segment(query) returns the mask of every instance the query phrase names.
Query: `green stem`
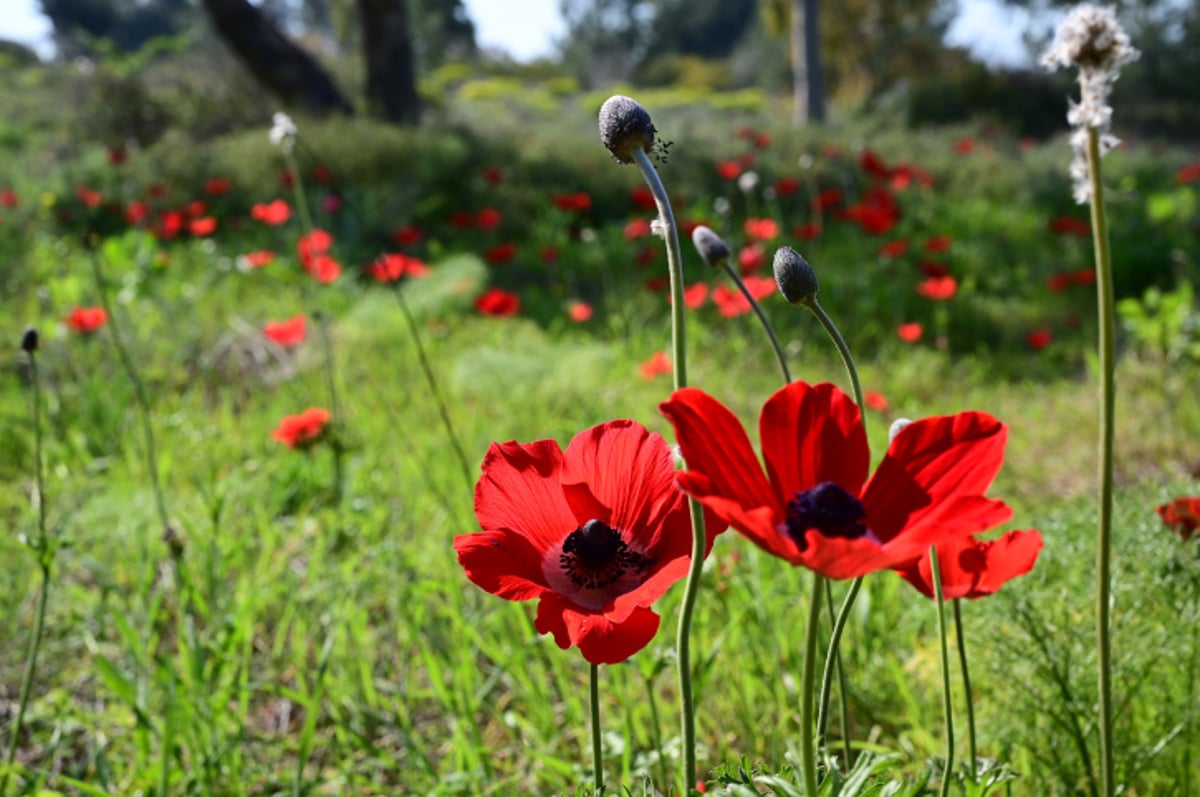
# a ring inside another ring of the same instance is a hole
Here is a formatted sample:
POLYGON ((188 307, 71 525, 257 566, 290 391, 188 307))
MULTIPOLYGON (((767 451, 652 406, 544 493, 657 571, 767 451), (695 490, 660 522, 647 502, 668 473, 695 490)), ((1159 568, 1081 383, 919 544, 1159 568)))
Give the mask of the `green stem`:
MULTIPOLYGON (((819 702, 818 727, 818 741, 823 745, 827 733, 829 710, 832 688, 832 681, 835 670, 841 677, 841 669, 834 667, 839 655, 840 641, 854 603, 863 583, 863 578, 859 577, 852 580, 833 625, 826 657, 819 702)), ((847 765, 851 764, 848 758, 847 765)))
POLYGON ((1113 717, 1111 661, 1111 547, 1113 500, 1114 409, 1115 401, 1115 321, 1113 275, 1103 199, 1098 129, 1088 128, 1087 153, 1091 186, 1091 216, 1097 277, 1100 379, 1099 438, 1099 513, 1097 533, 1097 587, 1096 624, 1097 628, 1101 785, 1103 797, 1113 797, 1115 790, 1112 725, 1113 717))
POLYGON ((452 448, 459 462, 467 487, 468 492, 474 494, 474 480, 471 466, 456 432, 446 403, 443 397, 420 335, 419 328, 399 285, 397 285, 395 293, 416 348, 419 362, 427 385, 437 407, 443 425, 452 448))
POLYGON ((665 794, 669 785, 669 775, 663 748, 661 728, 655 693, 653 676, 645 679, 652 726, 653 738, 658 760, 660 782, 665 794))
POLYGON ((738 273, 729 263, 727 258, 723 265, 726 272, 735 283, 754 311, 767 335, 786 383, 790 383, 792 381, 784 352, 770 323, 760 305, 751 294, 738 273))
POLYGON ((55 551, 49 541, 46 520, 46 501, 42 446, 41 415, 41 390, 35 350, 27 350, 30 366, 32 416, 34 430, 35 488, 37 492, 37 518, 38 538, 35 544, 41 578, 38 594, 33 633, 31 637, 19 695, 17 714, 11 729, 4 770, 0 778, 0 797, 5 797, 27 708, 31 695, 37 659, 43 635, 51 572, 55 551))
POLYGON ((820 614, 825 578, 814 570, 807 625, 802 670, 800 717, 801 729, 801 755, 807 797, 817 797, 816 748, 814 713, 814 689, 816 662, 817 640, 820 621, 820 614))
MULTIPOLYGON (((707 546, 703 509, 696 500, 688 498, 693 532, 693 543, 689 569, 680 614, 677 647, 684 761, 683 766, 684 794, 690 794, 696 781, 695 724, 694 699, 690 661, 690 632, 707 546)), ((687 385, 684 289, 681 252, 675 219, 666 190, 653 165, 643 150, 635 148, 634 159, 655 199, 664 238, 666 242, 671 296, 672 363, 675 390, 687 385)))
POLYGON ((590 680, 590 704, 593 760, 594 772, 594 797, 600 797, 604 791, 603 765, 599 691, 599 665, 590 662, 589 666, 590 680))
POLYGON ((301 174, 293 152, 285 149, 283 153, 286 166, 292 178, 292 186, 298 212, 301 218, 301 222, 306 232, 311 232, 314 228, 313 220, 308 205, 301 174))
POLYGON ((949 667, 950 668, 943 590, 938 561, 935 547, 931 547, 930 554, 932 579, 935 588, 941 655, 942 687, 947 737, 947 750, 940 791, 940 797, 948 797, 950 791, 954 762, 954 735, 949 667))
POLYGON ((171 527, 164 493, 159 478, 156 442, 151 417, 151 408, 144 384, 140 378, 121 334, 120 327, 109 298, 101 268, 99 254, 89 245, 98 298, 109 318, 108 326, 118 357, 127 376, 133 387, 140 420, 142 424, 148 472, 159 518, 164 534, 170 533, 171 527))
POLYGON ((952 603, 954 616, 956 639, 966 701, 968 725, 969 763, 969 769, 972 779, 977 778, 977 756, 976 733, 972 693, 961 613, 961 599, 954 599, 952 603))
MULTIPOLYGON (((344 420, 341 416, 341 410, 336 386, 334 354, 328 327, 328 321, 324 312, 317 310, 312 314, 317 323, 323 351, 325 378, 330 404, 330 411, 334 420, 335 428, 343 424, 344 420)), ((345 481, 343 455, 343 443, 339 436, 335 434, 331 446, 334 463, 334 505, 340 505, 344 492, 345 481)))
POLYGON ((833 342, 839 353, 851 384, 855 400, 861 411, 863 407, 863 394, 855 363, 848 347, 839 330, 820 304, 815 296, 807 306, 816 317, 833 342))
MULTIPOLYGON (((853 765, 853 753, 850 735, 849 713, 846 682, 839 650, 835 646, 833 655, 838 684, 839 707, 844 759, 848 770, 853 765)), ((831 582, 826 580, 826 593, 827 609, 832 627, 836 622, 836 616, 834 612, 834 597, 831 582)), ((825 730, 821 722, 821 714, 819 709, 818 718, 818 743, 823 744, 825 736, 825 730)))

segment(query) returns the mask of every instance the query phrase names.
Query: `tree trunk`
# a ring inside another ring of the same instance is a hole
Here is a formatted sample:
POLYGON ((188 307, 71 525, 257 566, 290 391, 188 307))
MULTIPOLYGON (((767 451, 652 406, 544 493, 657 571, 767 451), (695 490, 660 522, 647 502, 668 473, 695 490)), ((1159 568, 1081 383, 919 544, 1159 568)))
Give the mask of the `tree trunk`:
POLYGON ((265 87, 286 105, 299 107, 313 114, 322 115, 336 112, 352 114, 353 108, 328 74, 313 57, 282 34, 272 21, 246 0, 203 0, 203 5, 218 33, 238 58, 265 87))
POLYGON ((818 22, 819 0, 793 0, 790 17, 791 24, 789 34, 793 73, 793 95, 794 99, 793 122, 798 125, 825 120, 825 96, 819 46, 819 26, 818 22))
POLYGON ((363 50, 366 63, 366 91, 372 110, 386 120, 397 124, 414 125, 419 122, 421 107, 416 85, 415 63, 406 0, 358 0, 359 14, 363 32, 363 50))

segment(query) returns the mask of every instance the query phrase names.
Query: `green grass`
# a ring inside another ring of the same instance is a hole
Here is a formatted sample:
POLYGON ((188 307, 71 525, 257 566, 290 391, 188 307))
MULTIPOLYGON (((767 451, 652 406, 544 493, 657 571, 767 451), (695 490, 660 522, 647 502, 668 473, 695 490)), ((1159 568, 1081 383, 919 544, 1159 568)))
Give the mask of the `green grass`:
MULTIPOLYGON (((42 329, 50 526, 67 545, 58 556, 31 711, 19 747, 21 793, 170 794, 568 794, 590 781, 586 662, 534 631, 531 606, 503 602, 469 584, 450 547, 453 536, 475 530, 472 499, 422 374, 399 304, 386 288, 352 280, 312 292, 290 258, 296 230, 229 229, 212 240, 162 244, 136 234, 113 237, 99 250, 122 332, 150 392, 163 484, 183 548, 173 558, 157 519, 133 397, 106 330, 84 341, 58 323, 74 303, 96 303, 90 260, 76 232, 32 201, 1 232, 20 255, 0 300, 13 350, 26 320, 42 329), (328 402, 315 333, 295 352, 261 356, 260 324, 297 313, 313 300, 330 316, 348 464, 344 501, 334 502, 330 451, 290 452, 268 437, 281 416, 328 402), (236 271, 234 256, 270 243, 284 259, 258 272, 236 271)), ((1083 751, 1095 762, 1092 602, 1095 385, 1089 366, 1091 294, 1045 295, 1045 274, 1087 264, 1087 247, 1045 234, 1048 214, 1069 209, 1065 184, 1048 187, 1049 146, 1024 156, 1001 140, 990 161, 950 162, 952 132, 895 140, 889 161, 916 160, 939 172, 938 189, 909 199, 897 238, 952 233, 962 292, 946 313, 947 349, 898 343, 894 324, 930 312, 874 254, 880 241, 842 230, 806 249, 823 282, 822 298, 861 361, 863 387, 886 394, 891 409, 866 418, 877 459, 891 419, 984 409, 1009 424, 1008 460, 992 492, 1016 507, 1012 528, 1040 528, 1047 546, 1036 569, 992 598, 964 606, 982 752, 1019 772, 1012 794, 1072 794, 1088 787, 1083 751), (1025 328, 1079 314, 1042 353, 1023 347, 1025 328)), ((534 137, 562 139, 549 150, 467 130, 374 138, 370 125, 318 125, 309 143, 341 178, 353 213, 329 219, 347 267, 370 259, 383 232, 412 217, 428 224, 434 277, 404 287, 459 436, 474 468, 491 441, 560 439, 610 417, 632 417, 671 437, 656 407, 669 393, 669 378, 642 379, 638 365, 669 342, 664 301, 645 292, 621 231, 635 174, 607 161, 583 109, 566 101, 567 121, 534 137), (563 248, 558 267, 482 265, 483 235, 437 228, 442 213, 497 204, 529 253, 548 242, 563 248), (576 222, 547 206, 552 191, 592 190, 595 245, 568 234, 576 222), (470 301, 488 281, 523 288, 522 318, 481 318, 470 301), (490 154, 509 153, 507 194, 476 185, 477 136, 490 154), (562 302, 578 295, 595 302, 597 317, 582 327, 564 321, 562 302), (377 178, 402 172, 401 186, 377 178)), ((1119 367, 1116 619, 1119 779, 1140 794, 1179 794, 1194 757, 1197 559, 1160 525, 1153 506, 1196 487, 1200 368, 1129 351, 1119 367)), ((694 626, 702 771, 741 762, 795 785, 801 635, 809 578, 728 532, 709 560, 694 626)), ((891 573, 869 576, 843 640, 852 738, 860 748, 896 752, 880 777, 918 777, 943 748, 934 607, 891 573)), ((640 794, 677 777, 680 752, 671 636, 681 588, 660 601, 664 632, 630 662, 601 669, 608 781, 640 794)), ((32 443, 24 369, 10 356, 0 386, 0 561, 0 716, 10 716, 32 619, 36 569, 17 536, 32 534, 32 443)), ((689 316, 690 378, 750 421, 780 378, 753 316, 724 319, 710 305, 689 316)), ((708 163, 739 150, 726 119, 679 142, 662 174, 701 216, 722 188, 708 163)), ((228 211, 276 196, 277 163, 258 129, 208 144, 239 189, 228 211)), ((841 381, 836 356, 810 317, 773 296, 764 303, 802 380, 841 381)), ((193 196, 206 163, 183 152, 138 164, 139 176, 171 175, 182 195, 193 196)), ((813 144, 780 135, 759 169, 781 173, 813 144)), ((1152 229, 1127 193, 1112 223, 1157 230, 1180 246, 1182 222, 1152 229)), ((1170 182, 1140 149, 1127 156, 1146 182, 1170 182)), ((822 164, 832 178, 851 180, 853 157, 822 164)), ((688 253, 691 278, 708 278, 688 253)))

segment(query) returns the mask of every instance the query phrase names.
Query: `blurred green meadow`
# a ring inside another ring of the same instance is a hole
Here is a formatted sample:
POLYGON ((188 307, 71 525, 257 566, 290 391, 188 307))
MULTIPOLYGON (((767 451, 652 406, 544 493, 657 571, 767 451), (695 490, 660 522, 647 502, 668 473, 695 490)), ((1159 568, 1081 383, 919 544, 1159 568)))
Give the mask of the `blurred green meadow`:
MULTIPOLYGON (((610 418, 631 417, 673 439, 656 406, 670 395, 670 374, 648 367, 669 345, 665 258, 635 170, 614 163, 596 136, 596 112, 605 97, 546 80, 441 78, 439 118, 417 129, 299 115, 294 166, 268 140, 269 110, 258 125, 202 135, 181 124, 147 146, 118 147, 59 126, 75 76, 29 67, 2 92, 0 292, 5 349, 0 391, 0 716, 10 728, 33 620, 39 568, 23 541, 37 537, 31 371, 18 346, 26 323, 38 328, 47 526, 58 545, 42 648, 13 780, 19 794, 572 794, 590 782, 586 662, 534 631, 532 605, 503 602, 469 584, 454 556, 452 537, 476 530, 470 487, 491 441, 558 439, 610 418), (331 404, 317 312, 326 320, 339 406, 334 421, 345 489, 337 490, 333 445, 294 451, 271 437, 283 416, 331 404), (118 335, 145 390, 171 533, 165 540, 151 483, 138 394, 115 343, 118 335), (302 201, 341 272, 323 285, 301 266, 302 201), (369 268, 385 252, 417 258, 429 271, 381 283, 369 268), (265 323, 306 316, 304 341, 282 346, 263 334, 265 323), (74 308, 111 304, 106 324, 83 334, 66 323, 74 308), (275 199, 291 210, 282 224, 262 220, 275 199), (254 267, 246 255, 270 250, 273 262, 254 267)), ((625 91, 646 105, 670 151, 658 167, 683 227, 704 222, 725 238, 747 277, 767 278, 776 246, 795 246, 818 272, 822 302, 850 342, 872 401, 865 423, 878 461, 891 421, 979 408, 1009 424, 1007 462, 990 494, 1014 505, 1013 529, 1039 528, 1047 544, 1035 569, 990 598, 963 606, 982 756, 1009 765, 1008 794, 1095 794, 1096 753, 1093 600, 1096 463, 1095 292, 1086 209, 1071 202, 1066 137, 1026 139, 988 122, 906 130, 884 112, 793 130, 782 101, 762 92, 625 91)), ((1200 778, 1196 749, 1200 563, 1196 548, 1164 529, 1154 507, 1200 488, 1200 309, 1193 294, 1200 229, 1196 150, 1134 137, 1104 160, 1122 331, 1119 339, 1115 596, 1118 779, 1129 795, 1184 795, 1200 778)), ((700 764, 709 792, 794 794, 802 630, 808 577, 728 532, 706 563, 695 623, 700 764)), ((934 607, 894 574, 869 575, 842 643, 847 727, 855 747, 885 756, 872 795, 891 777, 918 795, 944 748, 934 607)), ((611 785, 637 795, 678 789, 679 729, 672 647, 680 588, 659 603, 664 628, 650 648, 601 672, 605 760, 611 785)), ((688 313, 689 381, 726 402, 749 425, 781 379, 761 328, 684 241, 687 284, 705 297, 688 313)), ((771 291, 761 298, 798 379, 845 383, 838 357, 812 318, 771 291)), ((843 717, 835 708, 832 737, 840 749, 843 717)))

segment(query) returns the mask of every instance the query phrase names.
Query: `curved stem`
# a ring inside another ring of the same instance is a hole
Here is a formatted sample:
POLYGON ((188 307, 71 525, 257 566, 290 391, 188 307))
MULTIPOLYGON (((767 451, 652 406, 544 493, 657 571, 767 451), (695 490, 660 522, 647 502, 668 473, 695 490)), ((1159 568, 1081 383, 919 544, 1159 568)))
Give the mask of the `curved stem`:
POLYGON ((419 328, 398 283, 395 292, 411 336, 415 344, 419 363, 427 385, 436 405, 451 446, 459 462, 467 487, 468 492, 474 494, 474 479, 472 473, 472 468, 457 434, 446 403, 443 397, 420 335, 419 328))
MULTIPOLYGON (((694 700, 690 660, 690 630, 707 548, 703 509, 696 500, 688 498, 693 532, 693 542, 689 570, 680 612, 677 646, 683 751, 684 794, 691 793, 696 782, 695 724, 694 700)), ((683 284, 682 257, 674 215, 665 188, 644 150, 636 149, 633 157, 656 201, 663 235, 666 242, 671 296, 672 363, 675 390, 687 385, 684 288, 683 284)))
POLYGON ((44 476, 42 449, 40 384, 34 351, 29 351, 32 392, 32 409, 35 443, 35 483, 37 492, 38 530, 38 539, 36 543, 41 579, 38 593, 34 627, 29 646, 19 694, 17 712, 11 729, 3 773, 0 777, 0 797, 6 795, 10 774, 13 768, 18 744, 31 694, 37 659, 43 634, 50 582, 51 568, 55 552, 49 542, 46 523, 44 476))
POLYGON ((954 616, 955 631, 966 701, 968 725, 969 763, 969 769, 972 779, 977 778, 977 757, 976 734, 973 701, 966 649, 961 614, 961 599, 954 599, 952 603, 954 616))
POLYGON ((1113 276, 1103 199, 1098 129, 1088 128, 1087 155, 1091 188, 1091 216, 1097 277, 1100 379, 1099 438, 1099 512, 1097 532, 1097 591, 1096 622, 1097 630, 1101 782, 1103 797, 1111 797, 1115 792, 1112 725, 1113 716, 1111 662, 1111 535, 1112 529, 1115 378, 1115 318, 1113 276))
POLYGON ((738 273, 729 263, 727 258, 723 265, 725 271, 735 283, 754 311, 769 339, 786 384, 792 381, 784 352, 770 323, 760 305, 751 294, 738 273))
POLYGON ((855 400, 862 411, 863 405, 863 394, 856 366, 848 346, 837 327, 818 301, 814 298, 808 306, 817 318, 835 345, 842 360, 852 387, 855 400))
POLYGON ((949 656, 943 590, 936 550, 936 547, 931 547, 930 554, 932 580, 935 588, 941 655, 942 685, 947 738, 947 750, 940 791, 940 797, 948 797, 952 778, 955 751, 951 691, 949 669, 949 656))
POLYGON ((599 668, 597 664, 589 663, 590 683, 590 703, 593 759, 594 771, 594 794, 598 797, 604 793, 604 782, 602 762, 602 743, 600 719, 599 683, 599 668))
POLYGON ((801 753, 807 797, 817 797, 818 787, 816 768, 816 740, 814 734, 814 689, 817 641, 824 584, 825 578, 814 571, 807 625, 802 672, 800 717, 801 729, 801 753))
POLYGON ((859 577, 852 580, 833 625, 826 657, 819 702, 818 727, 818 741, 823 744, 827 731, 829 710, 832 688, 832 681, 835 670, 841 676, 840 667, 834 667, 839 655, 840 641, 854 603, 863 583, 863 578, 859 577))

